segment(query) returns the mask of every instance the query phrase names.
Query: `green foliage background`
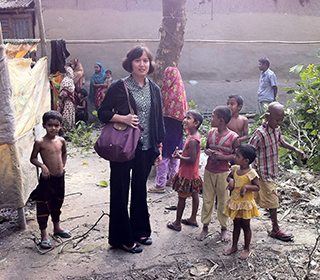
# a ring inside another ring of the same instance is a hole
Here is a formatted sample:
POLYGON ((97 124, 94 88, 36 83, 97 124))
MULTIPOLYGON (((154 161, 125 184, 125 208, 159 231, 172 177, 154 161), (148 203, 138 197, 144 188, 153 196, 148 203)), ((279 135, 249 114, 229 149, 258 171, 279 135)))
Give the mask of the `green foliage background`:
MULTIPOLYGON (((301 81, 296 82, 296 87, 294 88, 286 87, 288 88, 283 88, 288 94, 292 94, 294 98, 288 101, 288 105, 293 104, 293 106, 286 109, 286 118, 284 122, 284 126, 286 129, 284 131, 285 135, 290 139, 292 144, 302 149, 308 158, 307 165, 315 171, 320 171, 320 136, 319 132, 320 128, 320 65, 311 64, 306 67, 302 65, 296 65, 290 69, 290 73, 299 73, 300 75, 301 81)), ((317 55, 320 59, 320 48, 317 55)))

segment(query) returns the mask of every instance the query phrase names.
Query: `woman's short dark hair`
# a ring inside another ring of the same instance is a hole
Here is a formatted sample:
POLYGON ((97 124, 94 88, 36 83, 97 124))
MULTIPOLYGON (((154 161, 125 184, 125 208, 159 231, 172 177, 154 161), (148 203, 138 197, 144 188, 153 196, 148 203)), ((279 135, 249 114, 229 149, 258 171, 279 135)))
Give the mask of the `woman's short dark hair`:
POLYGON ((132 66, 132 61, 136 59, 136 58, 140 58, 143 54, 143 52, 146 52, 147 55, 150 63, 148 74, 150 74, 154 72, 155 68, 155 64, 153 60, 153 56, 151 52, 146 46, 138 45, 133 48, 127 53, 126 58, 123 59, 123 61, 122 65, 125 70, 131 73, 133 69, 132 66))
POLYGON ((242 155, 244 159, 249 159, 249 164, 250 164, 255 160, 256 156, 256 148, 250 144, 242 144, 238 146, 236 148, 241 155, 242 155))

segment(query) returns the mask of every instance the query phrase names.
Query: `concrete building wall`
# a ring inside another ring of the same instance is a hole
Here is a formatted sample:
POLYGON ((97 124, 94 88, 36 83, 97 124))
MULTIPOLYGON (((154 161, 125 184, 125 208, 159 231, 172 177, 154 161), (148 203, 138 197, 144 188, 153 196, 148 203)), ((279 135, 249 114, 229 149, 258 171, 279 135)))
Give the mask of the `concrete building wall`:
MULTIPOLYGON (((202 111, 210 111, 217 105, 225 103, 228 95, 232 93, 239 93, 246 99, 243 111, 251 112, 256 110, 256 92, 258 87, 259 71, 257 67, 259 57, 268 57, 271 61, 271 68, 277 75, 279 87, 292 86, 299 77, 289 73, 289 68, 297 64, 308 64, 317 61, 316 54, 320 44, 307 42, 320 40, 320 1, 305 1, 304 6, 297 0, 186 0, 187 22, 185 33, 185 41, 180 60, 179 67, 186 86, 188 100, 194 100, 202 111), (197 84, 190 84, 189 80, 197 80, 197 84), (214 42, 204 40, 220 40, 214 42)), ((101 62, 106 69, 111 69, 116 80, 128 74, 121 68, 121 62, 126 53, 135 43, 116 42, 105 44, 78 44, 69 40, 137 39, 146 43, 155 55, 159 37, 158 30, 162 20, 162 0, 67 0, 42 0, 45 27, 47 39, 63 39, 67 41, 67 47, 71 55, 68 59, 79 58, 85 68, 86 83, 85 87, 89 89, 89 82, 95 62, 101 62)), ((279 101, 284 103, 291 97, 279 90, 279 101)), ((48 44, 49 55, 50 57, 50 44, 48 44)))

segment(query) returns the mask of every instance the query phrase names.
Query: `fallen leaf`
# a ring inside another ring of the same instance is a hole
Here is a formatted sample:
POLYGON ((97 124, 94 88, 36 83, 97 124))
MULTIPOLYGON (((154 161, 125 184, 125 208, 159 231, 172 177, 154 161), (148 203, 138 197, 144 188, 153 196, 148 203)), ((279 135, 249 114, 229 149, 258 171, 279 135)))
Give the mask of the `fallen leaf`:
POLYGON ((302 197, 302 194, 296 191, 292 191, 291 194, 292 195, 296 197, 300 197, 298 198, 302 197))
POLYGON ((104 180, 103 179, 100 183, 100 187, 101 186, 107 187, 108 185, 108 183, 104 180))
POLYGON ((83 161, 82 164, 83 165, 88 165, 88 163, 83 161))

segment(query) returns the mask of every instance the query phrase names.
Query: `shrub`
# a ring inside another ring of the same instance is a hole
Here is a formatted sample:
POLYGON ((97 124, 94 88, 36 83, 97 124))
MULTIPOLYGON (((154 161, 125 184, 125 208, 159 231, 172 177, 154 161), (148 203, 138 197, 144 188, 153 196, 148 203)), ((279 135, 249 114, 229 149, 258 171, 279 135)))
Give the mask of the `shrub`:
MULTIPOLYGON (((296 65, 290 69, 290 73, 299 73, 300 75, 301 81, 296 82, 296 87, 294 88, 287 87, 282 89, 289 94, 293 94, 294 98, 288 101, 288 104, 295 104, 294 108, 286 108, 285 130, 283 130, 285 135, 292 139, 291 144, 300 148, 305 152, 307 159, 308 157, 307 165, 314 169, 312 171, 320 171, 320 138, 319 134, 320 126, 320 65, 309 64, 305 69, 302 65, 296 65)), ((320 59, 320 48, 317 55, 320 59)))

